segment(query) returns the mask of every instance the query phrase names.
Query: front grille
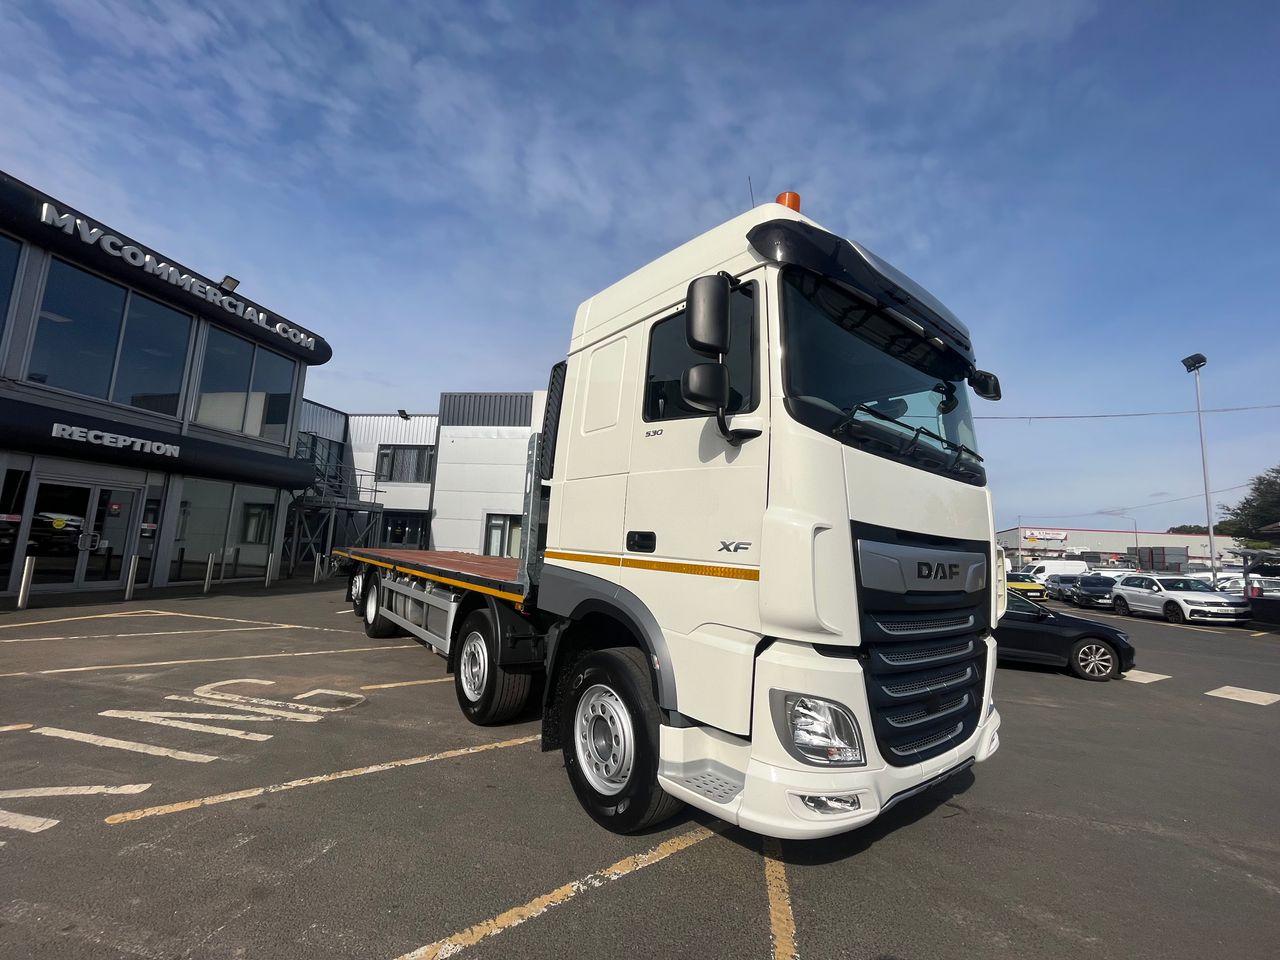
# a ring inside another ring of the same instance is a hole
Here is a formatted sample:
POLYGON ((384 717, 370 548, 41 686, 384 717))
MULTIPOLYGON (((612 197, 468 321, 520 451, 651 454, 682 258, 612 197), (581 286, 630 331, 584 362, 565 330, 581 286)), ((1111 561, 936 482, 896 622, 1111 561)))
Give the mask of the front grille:
POLYGON ((970 614, 959 615, 943 614, 930 616, 891 617, 885 616, 877 617, 876 621, 884 633, 896 636, 916 635, 966 630, 974 626, 974 617, 970 614))

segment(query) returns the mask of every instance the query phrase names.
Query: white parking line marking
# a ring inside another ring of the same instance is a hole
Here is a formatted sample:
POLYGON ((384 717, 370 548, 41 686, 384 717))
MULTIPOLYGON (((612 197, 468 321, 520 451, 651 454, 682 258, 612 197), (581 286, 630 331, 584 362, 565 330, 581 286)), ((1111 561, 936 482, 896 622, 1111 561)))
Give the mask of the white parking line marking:
MULTIPOLYGON (((114 786, 97 785, 86 786, 38 787, 0 790, 0 799, 38 798, 64 796, 78 796, 112 794, 135 794, 147 790, 151 783, 114 786)), ((0 810, 0 826, 32 833, 41 832, 58 824, 60 820, 52 818, 42 818, 0 810)))
POLYGON ((561 886, 547 893, 451 936, 416 949, 401 956, 398 960, 434 960, 452 956, 483 940, 519 925, 567 902, 579 894, 619 879, 661 861, 714 835, 717 831, 701 826, 663 842, 643 853, 625 858, 601 870, 561 886))
POLYGON ((780 841, 773 838, 765 838, 764 849, 765 874, 771 932, 771 960, 796 960, 797 955, 795 923, 780 841))
POLYGON ((139 711, 123 710, 108 710, 100 712, 99 716, 132 720, 177 728, 195 732, 206 733, 259 742, 271 739, 273 735, 248 732, 236 729, 189 721, 196 719, 224 720, 242 722, 270 722, 271 718, 258 715, 234 714, 202 714, 178 712, 139 711))
POLYGON ((207 806, 305 787, 355 777, 488 751, 526 744, 540 740, 539 736, 534 735, 397 760, 264 786, 115 814, 104 818, 104 822, 115 825, 154 816, 166 815, 207 806))
POLYGON ((0 732, 7 732, 31 729, 35 725, 30 723, 16 723, 3 726, 0 726, 0 732))
POLYGON ((1122 679, 1132 682, 1143 684, 1153 683, 1166 679, 1170 679, 1170 675, 1164 675, 1137 670, 1131 670, 1123 675, 1122 679))
POLYGON ((1205 695, 1258 705, 1270 705, 1280 702, 1280 695, 1266 692, 1232 686, 1225 686, 1207 691, 1205 695))
POLYGON ((157 611, 133 611, 131 612, 116 612, 100 614, 58 618, 45 620, 16 622, 0 625, 0 629, 11 629, 56 623, 72 622, 97 619, 140 617, 167 615, 157 611))
POLYGON ((206 763, 219 759, 218 756, 178 750, 151 744, 106 737, 93 734, 52 727, 41 727, 30 730, 31 733, 75 741, 102 747, 164 757, 191 762, 206 763))
POLYGON ((106 664, 19 672, 0 674, 0 678, 70 673, 120 669, 221 662, 327 655, 402 649, 421 649, 419 644, 406 644, 285 653, 248 655, 241 656, 114 664, 106 664))
POLYGON ((447 676, 446 677, 418 680, 396 682, 361 686, 360 690, 378 690, 412 686, 447 682, 452 681, 453 677, 447 676))

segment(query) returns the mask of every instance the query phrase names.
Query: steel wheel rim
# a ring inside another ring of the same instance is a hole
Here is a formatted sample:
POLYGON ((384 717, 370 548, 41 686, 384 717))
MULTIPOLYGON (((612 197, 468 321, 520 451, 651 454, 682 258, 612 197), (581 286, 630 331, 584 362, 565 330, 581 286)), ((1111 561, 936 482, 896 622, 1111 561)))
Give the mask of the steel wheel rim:
POLYGON ((372 625, 378 617, 378 589, 376 583, 370 590, 366 599, 365 608, 365 619, 367 624, 372 625))
POLYGON ((1108 648, 1100 644, 1087 644, 1079 650, 1078 661, 1082 670, 1088 675, 1096 677, 1106 676, 1110 674, 1114 665, 1113 657, 1108 648))
POLYGON ((598 684, 587 689, 579 700, 575 711, 574 730, 575 751, 581 771, 593 789, 606 796, 613 796, 621 792, 629 781, 634 763, 635 741, 632 719, 626 706, 616 692, 606 686, 598 684))
POLYGON ((473 631, 466 638, 459 659, 458 671, 464 694, 473 704, 481 699, 487 683, 488 668, 487 649, 484 638, 478 631, 473 631))

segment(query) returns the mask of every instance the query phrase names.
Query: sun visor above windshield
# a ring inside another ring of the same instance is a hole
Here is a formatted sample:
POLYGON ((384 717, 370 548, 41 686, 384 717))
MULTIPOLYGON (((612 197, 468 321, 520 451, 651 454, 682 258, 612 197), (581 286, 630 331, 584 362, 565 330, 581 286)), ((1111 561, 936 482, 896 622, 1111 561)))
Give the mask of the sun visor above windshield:
POLYGON ((936 336, 958 352, 972 365, 974 358, 968 330, 951 312, 926 290, 897 269, 866 249, 802 221, 787 219, 776 219, 756 225, 746 234, 749 245, 756 254, 769 261, 803 267, 835 281, 920 324, 931 338, 936 336))

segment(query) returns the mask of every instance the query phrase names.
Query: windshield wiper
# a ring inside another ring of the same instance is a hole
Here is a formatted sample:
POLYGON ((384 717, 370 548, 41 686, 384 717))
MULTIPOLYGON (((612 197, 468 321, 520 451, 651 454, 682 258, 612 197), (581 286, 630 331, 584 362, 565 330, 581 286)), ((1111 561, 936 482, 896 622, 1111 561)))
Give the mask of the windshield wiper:
POLYGON ((858 403, 829 430, 832 435, 837 436, 856 423, 856 415, 860 412, 864 412, 880 420, 893 424, 911 432, 911 436, 901 438, 898 453, 904 456, 912 455, 919 444, 921 435, 927 436, 937 441, 955 454, 947 465, 949 471, 958 465, 960 457, 966 454, 978 462, 983 462, 983 458, 975 451, 963 444, 950 440, 923 426, 913 428, 903 422, 864 403, 858 403))

